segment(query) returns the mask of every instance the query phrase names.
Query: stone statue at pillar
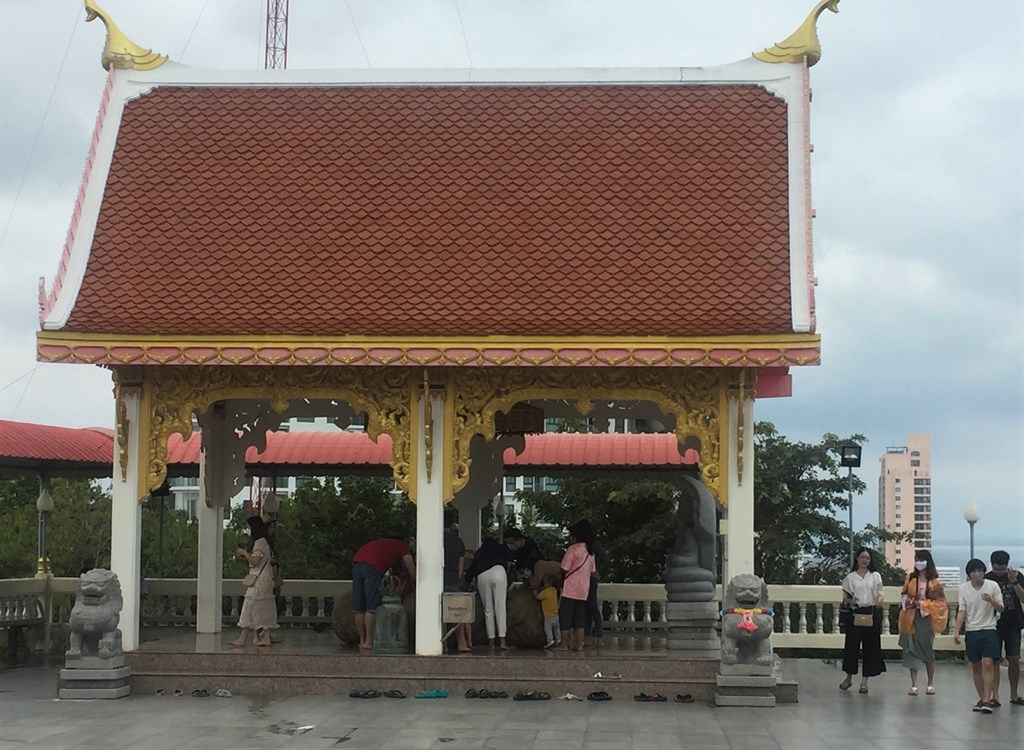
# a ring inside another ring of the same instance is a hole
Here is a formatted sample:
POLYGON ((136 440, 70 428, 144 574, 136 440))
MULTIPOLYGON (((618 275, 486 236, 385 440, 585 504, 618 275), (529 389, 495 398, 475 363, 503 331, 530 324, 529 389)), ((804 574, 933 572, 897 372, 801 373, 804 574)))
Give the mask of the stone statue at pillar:
POLYGON ((70 645, 65 655, 68 660, 76 660, 90 655, 103 659, 115 659, 122 656, 122 635, 118 627, 120 612, 123 606, 123 601, 120 584, 116 575, 108 570, 97 568, 82 574, 69 620, 70 634, 70 645))
POLYGON ((770 606, 767 584, 758 576, 751 574, 740 574, 731 579, 726 589, 722 614, 722 639, 721 664, 726 665, 749 665, 761 667, 771 667, 773 660, 771 637, 773 630, 773 611, 770 606))
POLYGON ((683 477, 684 484, 679 494, 677 514, 677 530, 674 547, 668 558, 666 577, 667 598, 671 602, 704 602, 712 600, 715 594, 717 523, 716 500, 704 484, 693 477, 683 477))

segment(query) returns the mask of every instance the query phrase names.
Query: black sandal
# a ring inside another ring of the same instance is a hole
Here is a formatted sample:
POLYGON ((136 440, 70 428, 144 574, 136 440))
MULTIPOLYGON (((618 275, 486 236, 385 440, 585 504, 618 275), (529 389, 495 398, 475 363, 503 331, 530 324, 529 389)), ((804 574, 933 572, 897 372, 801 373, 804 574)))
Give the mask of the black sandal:
POLYGON ((689 704, 694 702, 694 697, 690 694, 677 694, 674 699, 674 702, 681 703, 689 704))
POLYGON ((611 696, 607 692, 603 691, 595 691, 588 694, 587 699, 590 701, 598 702, 609 701, 611 700, 611 696))

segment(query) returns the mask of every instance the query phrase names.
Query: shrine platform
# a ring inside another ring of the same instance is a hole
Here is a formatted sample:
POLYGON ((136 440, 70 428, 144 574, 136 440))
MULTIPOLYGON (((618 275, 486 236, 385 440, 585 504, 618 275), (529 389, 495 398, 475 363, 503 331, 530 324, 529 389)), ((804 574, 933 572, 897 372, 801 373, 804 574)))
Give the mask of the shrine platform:
MULTIPOLYGON (((588 647, 584 652, 553 652, 537 649, 514 648, 506 652, 477 646, 472 653, 431 656, 361 654, 356 647, 341 644, 333 632, 282 629, 278 635, 282 642, 268 649, 249 646, 240 650, 226 643, 238 635, 235 629, 211 636, 180 628, 145 628, 140 649, 125 655, 132 670, 131 683, 133 694, 170 694, 179 689, 189 696, 195 688, 213 692, 220 687, 241 695, 347 694, 352 690, 400 690, 411 695, 421 690, 444 689, 460 698, 469 688, 508 692, 545 691, 557 696, 570 692, 583 697, 593 691, 603 690, 616 699, 630 699, 638 693, 660 693, 671 698, 678 694, 691 695, 696 702, 713 702, 718 661, 715 656, 687 656, 664 650, 659 636, 606 636, 604 647, 588 647), (597 673, 622 676, 618 679, 594 678, 597 673)), ((781 703, 797 702, 797 682, 786 678, 775 687, 776 700, 781 703)))

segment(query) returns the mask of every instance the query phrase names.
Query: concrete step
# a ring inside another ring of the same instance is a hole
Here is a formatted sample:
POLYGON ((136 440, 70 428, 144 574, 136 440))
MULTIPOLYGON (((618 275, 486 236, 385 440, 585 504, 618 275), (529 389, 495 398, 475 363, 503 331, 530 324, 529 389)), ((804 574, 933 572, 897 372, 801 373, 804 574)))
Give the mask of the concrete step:
MULTIPOLYGON (((399 689, 411 696, 420 690, 443 688, 460 701, 470 688, 513 693, 532 690, 544 690, 556 697, 569 691, 582 697, 593 691, 604 690, 617 700, 631 700, 637 693, 691 694, 697 702, 714 702, 718 661, 710 658, 684 659, 661 655, 629 658, 516 652, 506 656, 477 655, 428 657, 339 654, 253 653, 170 653, 134 652, 126 655, 132 669, 131 690, 138 694, 152 694, 159 690, 170 696, 177 689, 190 697, 192 690, 225 688, 240 695, 334 694, 345 698, 353 689, 399 689), (596 673, 623 675, 621 679, 594 679, 596 673)), ((779 703, 797 701, 797 685, 791 682, 778 684, 774 692, 779 703)))

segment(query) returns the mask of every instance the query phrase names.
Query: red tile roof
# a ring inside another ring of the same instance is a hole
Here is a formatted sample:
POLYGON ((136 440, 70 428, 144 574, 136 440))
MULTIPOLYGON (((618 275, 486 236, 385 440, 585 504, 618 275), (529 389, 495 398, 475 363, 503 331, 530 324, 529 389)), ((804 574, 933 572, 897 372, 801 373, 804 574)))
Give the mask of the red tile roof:
MULTIPOLYGON (((250 465, 280 465, 366 467, 386 467, 392 457, 392 442, 389 435, 383 433, 375 444, 364 432, 328 431, 268 432, 266 436, 266 450, 260 454, 255 447, 249 447, 246 452, 246 463, 250 465)), ((179 434, 170 434, 168 442, 168 464, 198 464, 201 435, 195 432, 188 440, 183 440, 179 434)))
POLYGON ((680 454, 676 437, 669 434, 625 434, 605 433, 593 434, 571 433, 545 433, 527 436, 523 453, 517 456, 511 447, 504 452, 503 461, 506 466, 559 467, 607 467, 695 465, 699 462, 699 453, 691 448, 680 454))
MULTIPOLYGON (((603 434, 545 433, 526 436, 524 452, 517 457, 512 449, 505 450, 504 465, 520 470, 531 467, 609 467, 693 465, 699 461, 698 453, 690 448, 681 456, 674 436, 663 434, 603 434)), ((100 467, 109 473, 113 458, 113 431, 101 428, 77 429, 0 420, 0 469, 27 467, 26 460, 35 468, 100 467)), ((268 432, 266 451, 259 453, 255 447, 247 448, 246 463, 251 466, 385 468, 392 457, 391 439, 385 433, 374 444, 364 432, 330 431, 268 432)), ((168 465, 179 467, 198 464, 201 436, 197 431, 186 441, 178 434, 171 434, 168 441, 168 465)))
POLYGON ((658 85, 223 87, 159 87, 126 105, 81 291, 64 330, 92 333, 378 335, 701 335, 791 332, 787 104, 758 85, 658 85))
POLYGON ((105 428, 71 428, 0 420, 0 468, 16 468, 36 470, 47 468, 58 470, 81 470, 87 472, 95 468, 94 475, 99 476, 109 473, 113 458, 113 431, 105 428))

